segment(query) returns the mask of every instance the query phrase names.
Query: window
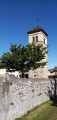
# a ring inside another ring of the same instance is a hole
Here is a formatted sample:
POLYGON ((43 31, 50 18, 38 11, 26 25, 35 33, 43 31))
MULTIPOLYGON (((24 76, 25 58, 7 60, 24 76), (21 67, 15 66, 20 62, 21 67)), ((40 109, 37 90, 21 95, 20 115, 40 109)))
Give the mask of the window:
POLYGON ((34 37, 33 38, 33 42, 38 42, 38 36, 34 37))
POLYGON ((45 43, 45 37, 44 39, 44 45, 45 43))
POLYGON ((38 36, 36 36, 36 42, 38 42, 38 36))
POLYGON ((43 41, 45 45, 45 38, 43 36, 43 41))
POLYGON ((35 42, 35 37, 33 37, 33 42, 35 42))

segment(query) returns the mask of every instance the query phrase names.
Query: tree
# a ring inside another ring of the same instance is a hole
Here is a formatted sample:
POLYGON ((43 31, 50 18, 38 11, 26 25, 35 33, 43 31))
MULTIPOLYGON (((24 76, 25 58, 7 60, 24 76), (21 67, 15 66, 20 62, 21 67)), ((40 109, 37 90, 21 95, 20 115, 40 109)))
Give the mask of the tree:
POLYGON ((28 44, 27 46, 22 45, 24 46, 21 46, 21 43, 18 47, 17 44, 12 45, 11 43, 10 52, 4 53, 3 54, 1 58, 0 59, 0 68, 6 68, 6 70, 11 72, 14 71, 20 71, 22 74, 22 76, 23 78, 26 71, 27 73, 30 69, 34 69, 33 70, 41 66, 44 67, 45 66, 47 62, 45 61, 46 62, 41 62, 45 57, 47 53, 47 48, 42 45, 35 46, 34 44, 30 44, 32 45, 28 44))

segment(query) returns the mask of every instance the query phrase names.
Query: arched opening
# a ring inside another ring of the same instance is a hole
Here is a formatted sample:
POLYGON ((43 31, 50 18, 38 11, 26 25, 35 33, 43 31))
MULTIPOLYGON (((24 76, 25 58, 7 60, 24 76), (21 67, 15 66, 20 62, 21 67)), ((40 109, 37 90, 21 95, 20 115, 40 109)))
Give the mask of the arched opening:
POLYGON ((38 78, 38 73, 36 72, 34 72, 33 78, 38 78))

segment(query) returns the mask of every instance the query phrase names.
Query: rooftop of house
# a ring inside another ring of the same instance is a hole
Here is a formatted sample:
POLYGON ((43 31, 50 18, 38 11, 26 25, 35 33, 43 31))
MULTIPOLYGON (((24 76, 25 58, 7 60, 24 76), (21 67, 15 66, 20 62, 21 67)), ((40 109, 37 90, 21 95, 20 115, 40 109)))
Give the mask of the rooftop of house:
POLYGON ((53 71, 56 72, 57 72, 57 66, 55 67, 54 67, 53 71))
POLYGON ((48 35, 43 29, 38 26, 37 27, 27 32, 29 34, 42 31, 47 37, 48 35))
POLYGON ((57 66, 56 66, 52 69, 47 70, 51 73, 56 72, 57 72, 57 66))
POLYGON ((47 70, 51 73, 53 73, 53 69, 51 69, 47 70))

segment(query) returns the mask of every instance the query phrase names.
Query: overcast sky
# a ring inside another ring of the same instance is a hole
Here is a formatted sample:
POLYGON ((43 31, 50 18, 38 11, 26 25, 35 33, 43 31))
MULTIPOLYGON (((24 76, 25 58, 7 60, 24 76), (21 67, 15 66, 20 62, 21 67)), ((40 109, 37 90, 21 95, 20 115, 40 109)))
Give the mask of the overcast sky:
POLYGON ((9 51, 10 43, 15 44, 13 43, 17 43, 19 45, 20 43, 24 45, 28 44, 28 37, 27 32, 32 29, 36 27, 37 25, 37 21, 36 23, 37 15, 40 20, 39 23, 39 27, 41 27, 47 32, 48 36, 49 51, 48 56, 48 67, 49 69, 54 67, 57 66, 57 0, 0 0, 0 57, 4 51, 5 52, 9 51))

